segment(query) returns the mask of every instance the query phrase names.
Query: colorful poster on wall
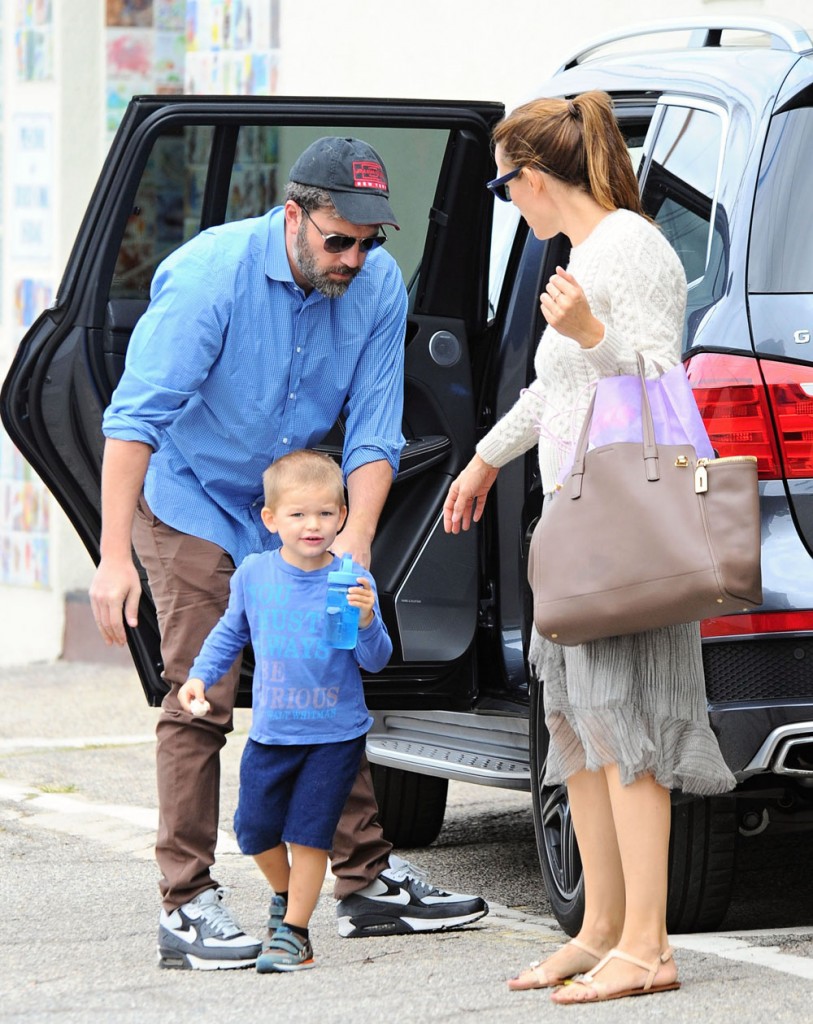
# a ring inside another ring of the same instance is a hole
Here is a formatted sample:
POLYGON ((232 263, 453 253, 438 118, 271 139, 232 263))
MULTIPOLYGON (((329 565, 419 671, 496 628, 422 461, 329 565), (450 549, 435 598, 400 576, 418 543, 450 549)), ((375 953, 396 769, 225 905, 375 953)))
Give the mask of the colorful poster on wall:
POLYGON ((50 497, 45 487, 5 435, 0 435, 0 584, 44 588, 50 586, 50 497))
POLYGON ((49 114, 20 114, 11 119, 10 152, 11 157, 9 236, 11 256, 15 261, 49 261, 52 255, 53 187, 53 120, 49 114))
POLYGON ((53 298, 53 289, 50 281, 40 279, 26 278, 15 281, 14 290, 14 324, 21 328, 28 328, 43 311, 51 306, 53 298))
POLYGON ((53 78, 53 11, 52 0, 16 0, 14 19, 14 31, 17 80, 23 82, 41 81, 53 78))
POLYGON ((177 94, 183 90, 186 46, 185 39, 185 5, 182 0, 107 0, 106 17, 106 122, 108 136, 112 137, 120 123, 131 97, 136 94, 177 94))
POLYGON ((279 55, 279 0, 186 0, 186 67, 185 92, 198 94, 269 95, 276 92, 279 55))

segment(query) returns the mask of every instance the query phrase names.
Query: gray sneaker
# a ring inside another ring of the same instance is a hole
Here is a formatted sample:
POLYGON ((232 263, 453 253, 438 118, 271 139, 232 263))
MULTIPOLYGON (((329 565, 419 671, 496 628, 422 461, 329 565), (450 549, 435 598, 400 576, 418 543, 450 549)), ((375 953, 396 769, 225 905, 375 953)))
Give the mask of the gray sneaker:
POLYGON ((159 923, 158 949, 159 967, 200 970, 233 969, 253 966, 261 950, 261 943, 243 932, 222 902, 226 891, 221 888, 210 888, 199 894, 192 900, 170 913, 162 910, 159 923))
POLYGON ((268 948, 263 950, 256 962, 256 968, 258 973, 294 972, 315 967, 312 947, 310 941, 298 935, 283 924, 276 931, 270 940, 268 948))

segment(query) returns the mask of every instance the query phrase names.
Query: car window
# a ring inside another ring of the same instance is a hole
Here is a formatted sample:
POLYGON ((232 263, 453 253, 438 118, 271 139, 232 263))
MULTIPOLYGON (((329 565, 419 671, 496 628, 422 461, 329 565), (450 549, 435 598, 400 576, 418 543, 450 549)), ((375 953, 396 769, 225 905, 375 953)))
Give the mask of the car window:
POLYGON ((728 247, 727 218, 718 198, 718 186, 724 140, 724 121, 721 113, 708 109, 674 104, 665 106, 645 168, 642 200, 645 211, 652 216, 676 251, 684 267, 689 287, 687 310, 687 335, 706 309, 720 298, 724 289, 728 247))
POLYGON ((772 119, 762 160, 753 216, 749 256, 748 291, 766 293, 813 293, 813 233, 811 229, 811 196, 813 192, 813 108, 800 108, 781 113, 772 119))
POLYGON ((119 250, 110 298, 148 299, 150 283, 158 263, 205 226, 260 215, 281 202, 288 171, 300 152, 319 136, 328 135, 360 135, 380 152, 388 171, 391 203, 400 222, 400 230, 387 228, 389 250, 397 260, 407 283, 413 278, 421 261, 427 226, 450 133, 447 129, 313 126, 246 125, 224 129, 209 125, 174 126, 156 138, 141 179, 119 250))

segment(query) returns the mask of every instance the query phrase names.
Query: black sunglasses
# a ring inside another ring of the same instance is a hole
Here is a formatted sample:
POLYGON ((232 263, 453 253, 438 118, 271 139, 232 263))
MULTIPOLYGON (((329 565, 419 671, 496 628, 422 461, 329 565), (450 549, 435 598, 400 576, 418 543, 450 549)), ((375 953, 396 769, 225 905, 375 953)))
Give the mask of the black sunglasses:
POLYGON ((507 188, 507 184, 521 173, 522 168, 517 168, 496 179, 489 181, 486 186, 494 195, 498 199, 504 202, 511 202, 510 194, 507 188))
POLYGON ((361 253, 367 253, 387 242, 387 237, 382 227, 379 234, 360 238, 337 233, 324 233, 313 220, 310 214, 304 207, 300 207, 307 218, 311 222, 323 239, 324 250, 329 253, 336 254, 348 251, 357 243, 361 253))

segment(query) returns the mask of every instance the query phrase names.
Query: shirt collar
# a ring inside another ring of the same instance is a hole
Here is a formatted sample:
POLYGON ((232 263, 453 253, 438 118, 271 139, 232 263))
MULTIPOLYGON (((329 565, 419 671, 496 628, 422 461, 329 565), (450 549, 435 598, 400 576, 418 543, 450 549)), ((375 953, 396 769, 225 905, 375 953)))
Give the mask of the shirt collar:
POLYGON ((290 283, 295 283, 287 254, 285 240, 285 224, 284 207, 280 206, 271 210, 267 216, 268 220, 268 238, 265 265, 266 274, 270 279, 290 283))

